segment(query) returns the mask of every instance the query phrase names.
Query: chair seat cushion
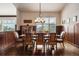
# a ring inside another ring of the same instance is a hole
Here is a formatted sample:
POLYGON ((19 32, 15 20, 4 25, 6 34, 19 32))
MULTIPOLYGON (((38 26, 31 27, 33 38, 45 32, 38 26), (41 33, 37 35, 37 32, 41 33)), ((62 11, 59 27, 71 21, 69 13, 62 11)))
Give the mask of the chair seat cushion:
POLYGON ((27 42, 24 44, 33 45, 33 42, 27 42))
POLYGON ((46 39, 50 39, 48 38, 43 38, 46 39))
POLYGON ((35 40, 36 39, 38 38, 31 38, 35 40))
POLYGON ((23 41, 23 39, 18 39, 15 41, 23 41))
POLYGON ((63 41, 63 39, 57 39, 57 41, 63 41))
POLYGON ((48 42, 49 45, 55 45, 57 43, 55 42, 48 42))

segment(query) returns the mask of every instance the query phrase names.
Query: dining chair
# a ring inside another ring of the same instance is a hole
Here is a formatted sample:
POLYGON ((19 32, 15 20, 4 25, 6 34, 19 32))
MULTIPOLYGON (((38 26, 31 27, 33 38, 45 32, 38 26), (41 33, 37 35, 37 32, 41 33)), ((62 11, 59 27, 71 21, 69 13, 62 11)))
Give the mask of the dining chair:
POLYGON ((50 34, 48 33, 44 33, 43 35, 44 47, 44 51, 46 55, 47 50, 47 46, 49 45, 47 45, 49 38, 50 40, 50 34))
POLYGON ((57 50, 57 46, 56 39, 56 33, 50 33, 50 39, 48 41, 48 49, 55 50, 53 51, 57 50), (51 45, 51 49, 50 47, 51 45))
POLYGON ((31 37, 31 33, 26 33, 26 39, 24 41, 24 51, 26 46, 29 48, 31 48, 32 47, 33 49, 33 42, 31 37))
POLYGON ((38 38, 38 34, 36 33, 32 33, 31 36, 33 43, 33 48, 34 46, 33 53, 34 54, 36 50, 36 41, 38 38))
POLYGON ((24 36, 26 35, 20 35, 16 32, 14 32, 15 38, 15 46, 17 49, 17 44, 21 44, 20 43, 24 46, 24 36))
POLYGON ((42 52, 44 52, 44 44, 43 37, 43 33, 38 33, 38 39, 36 39, 36 51, 38 48, 37 47, 38 45, 42 45, 42 52))
POLYGON ((58 43, 62 43, 63 47, 64 47, 64 43, 65 33, 63 30, 60 35, 56 35, 57 37, 56 42, 58 43))

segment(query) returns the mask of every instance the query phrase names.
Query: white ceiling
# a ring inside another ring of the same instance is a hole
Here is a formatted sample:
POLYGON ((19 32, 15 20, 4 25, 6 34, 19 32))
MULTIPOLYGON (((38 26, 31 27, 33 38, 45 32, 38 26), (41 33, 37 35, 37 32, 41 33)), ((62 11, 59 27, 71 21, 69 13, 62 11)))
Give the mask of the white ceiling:
POLYGON ((0 3, 0 15, 16 15, 16 10, 15 6, 11 3, 0 3))
MULTIPOLYGON (((61 11, 66 4, 64 3, 41 3, 41 11, 44 12, 57 12, 61 11)), ((39 3, 14 3, 15 7, 21 11, 34 12, 39 12, 39 3)))

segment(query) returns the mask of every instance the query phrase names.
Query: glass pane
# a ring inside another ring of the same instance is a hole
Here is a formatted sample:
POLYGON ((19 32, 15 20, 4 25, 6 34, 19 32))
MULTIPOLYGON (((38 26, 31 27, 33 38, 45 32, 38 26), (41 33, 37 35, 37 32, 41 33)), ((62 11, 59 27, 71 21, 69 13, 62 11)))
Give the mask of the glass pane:
POLYGON ((16 24, 16 20, 12 20, 12 23, 15 24, 16 24))
POLYGON ((15 25, 13 24, 3 24, 3 31, 14 31, 15 29, 15 25))
POLYGON ((40 23, 36 23, 36 32, 42 32, 42 24, 40 23))
POLYGON ((8 25, 10 22, 11 24, 11 20, 7 20, 8 25))
POLYGON ((50 33, 56 33, 56 24, 50 24, 50 33))
POLYGON ((47 17, 44 18, 45 22, 45 23, 49 23, 49 18, 47 17))
POLYGON ((50 25, 52 23, 56 24, 56 17, 50 17, 50 25))
POLYGON ((6 21, 8 20, 4 20, 3 18, 2 22, 3 24, 8 22, 6 21))
POLYGON ((43 32, 49 32, 49 24, 46 24, 46 22, 43 26, 43 32))

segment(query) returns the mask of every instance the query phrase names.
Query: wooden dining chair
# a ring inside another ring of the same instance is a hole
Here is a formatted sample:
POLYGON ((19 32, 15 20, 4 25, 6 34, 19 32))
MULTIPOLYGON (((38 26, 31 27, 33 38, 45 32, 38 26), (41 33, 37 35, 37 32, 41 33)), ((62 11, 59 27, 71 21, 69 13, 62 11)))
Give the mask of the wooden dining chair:
POLYGON ((60 35, 56 35, 57 37, 56 42, 61 44, 61 42, 64 48, 64 44, 65 32, 63 30, 60 35))
POLYGON ((49 49, 57 50, 57 46, 56 39, 56 33, 50 33, 50 39, 48 40, 48 44, 49 46, 48 45, 49 49), (50 46, 52 47, 50 49, 49 45, 50 46))
POLYGON ((33 46, 34 50, 33 48, 33 54, 35 54, 36 48, 36 41, 38 38, 38 34, 34 32, 31 34, 31 37, 33 42, 33 46))
POLYGON ((31 47, 31 45, 33 49, 33 42, 31 37, 31 33, 26 33, 26 39, 24 41, 24 51, 26 46, 28 47, 31 47))
POLYGON ((38 39, 36 39, 36 51, 38 48, 37 47, 38 45, 42 45, 42 52, 44 52, 44 44, 43 37, 43 33, 38 33, 38 39))
POLYGON ((47 50, 47 46, 49 45, 47 45, 49 38, 50 40, 50 34, 48 33, 43 33, 43 37, 44 45, 44 51, 46 55, 47 50))
POLYGON ((17 45, 21 43, 21 45, 22 43, 24 47, 24 38, 22 38, 26 35, 21 35, 21 36, 16 32, 14 32, 15 38, 15 46, 17 49, 17 45))

